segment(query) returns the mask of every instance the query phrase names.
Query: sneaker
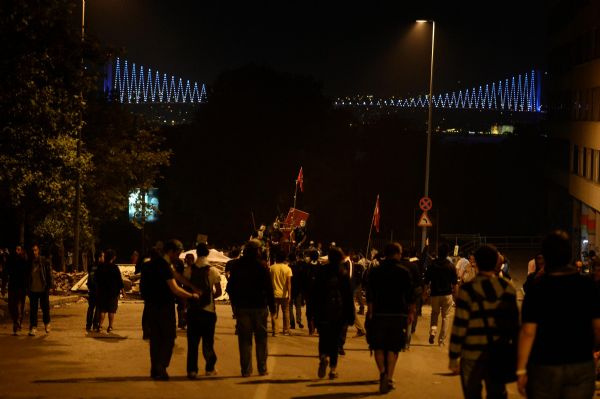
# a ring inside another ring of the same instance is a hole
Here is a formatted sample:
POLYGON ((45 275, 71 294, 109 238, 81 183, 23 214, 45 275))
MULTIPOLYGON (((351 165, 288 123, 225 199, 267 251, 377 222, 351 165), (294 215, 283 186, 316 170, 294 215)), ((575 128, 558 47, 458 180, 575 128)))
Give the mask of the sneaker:
POLYGON ((269 374, 267 370, 263 370, 265 371, 260 371, 259 374, 261 376, 268 376, 269 374))
POLYGON ((388 378, 386 373, 382 373, 380 374, 379 387, 379 391, 381 394, 385 394, 389 392, 389 387, 390 387, 388 378))
POLYGON ((434 344, 435 340, 435 334, 431 334, 430 332, 429 338, 429 342, 430 344, 434 344))
POLYGON ((388 387, 390 391, 395 389, 395 385, 393 380, 391 379, 389 379, 388 382, 388 387))
POLYGON ((106 331, 108 333, 110 333, 113 329, 113 327, 109 326, 106 331))
POLYGON ((331 380, 336 379, 339 377, 338 373, 335 371, 330 371, 329 375, 329 379, 331 380))
POLYGON ((197 372, 188 372, 187 374, 187 378, 190 379, 196 379, 197 377, 197 372))
POLYGON ((319 363, 318 372, 318 376, 319 378, 323 378, 325 377, 328 364, 328 362, 326 358, 322 358, 319 363))
POLYGON ((30 328, 28 335, 31 336, 36 336, 37 331, 36 327, 31 327, 33 328, 30 328))
POLYGON ((168 381, 169 379, 169 375, 165 372, 157 374, 152 377, 154 380, 161 381, 168 381))
POLYGON ((304 328, 304 325, 302 323, 298 323, 299 328, 302 329, 304 328))
POLYGON ((51 326, 49 322, 48 324, 45 325, 45 330, 46 334, 49 334, 51 330, 51 326))
POLYGON ((210 371, 206 371, 205 375, 208 376, 216 376, 218 374, 216 369, 214 369, 210 371))

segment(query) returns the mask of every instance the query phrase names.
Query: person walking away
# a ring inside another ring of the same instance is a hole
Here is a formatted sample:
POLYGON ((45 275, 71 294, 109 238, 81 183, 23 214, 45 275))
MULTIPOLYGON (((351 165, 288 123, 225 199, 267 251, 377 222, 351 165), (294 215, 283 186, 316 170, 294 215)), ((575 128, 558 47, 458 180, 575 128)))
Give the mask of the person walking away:
POLYGON ((530 286, 524 298, 522 309, 522 324, 519 339, 517 369, 519 392, 531 399, 576 398, 593 398, 595 389, 595 368, 593 356, 594 351, 598 351, 600 343, 600 297, 597 289, 590 278, 579 274, 569 263, 572 259, 571 243, 567 234, 563 231, 554 231, 545 238, 542 244, 542 252, 544 260, 544 275, 535 283, 530 286))
POLYGON ((482 382, 484 382, 488 398, 507 398, 505 382, 495 370, 494 359, 490 359, 490 346, 501 339, 516 346, 519 322, 515 287, 507 280, 497 276, 495 270, 499 255, 496 249, 488 245, 483 245, 474 254, 479 271, 474 279, 461 285, 458 291, 455 314, 450 341, 449 362, 449 369, 456 374, 460 374, 464 398, 469 399, 482 398, 482 382))
POLYGON ((429 343, 434 344, 437 331, 438 320, 441 310, 442 318, 441 329, 438 338, 438 344, 443 347, 448 332, 450 311, 453 304, 452 294, 457 283, 457 278, 455 266, 447 259, 449 251, 449 246, 445 243, 441 243, 438 249, 438 256, 427 269, 425 276, 425 282, 429 285, 432 309, 431 316, 429 338, 429 343))
POLYGON ((314 288, 316 277, 321 266, 319 262, 319 251, 312 251, 308 253, 308 261, 304 272, 302 285, 303 289, 303 293, 302 294, 305 299, 306 304, 307 322, 309 333, 309 335, 313 336, 315 329, 314 320, 309 319, 308 314, 308 310, 310 306, 311 294, 314 288))
POLYGON ((202 340, 202 353, 205 360, 205 374, 210 377, 217 374, 215 367, 217 360, 214 348, 214 339, 217 316, 214 298, 220 297, 222 293, 219 271, 208 262, 209 249, 206 243, 199 243, 196 249, 197 258, 195 262, 184 270, 184 277, 189 280, 192 285, 201 291, 200 300, 188 301, 187 308, 187 338, 188 342, 187 357, 187 374, 189 379, 195 379, 198 372, 198 346, 202 340))
POLYGON ((96 273, 97 293, 98 305, 100 316, 98 326, 96 331, 100 332, 107 313, 108 313, 108 320, 109 324, 106 331, 109 334, 113 329, 114 318, 118 307, 119 294, 124 294, 124 286, 121 273, 119 267, 114 263, 116 259, 116 252, 110 249, 105 252, 105 262, 100 265, 96 273))
MULTIPOLYGON (((349 256, 346 256, 342 263, 342 271, 347 274, 350 280, 352 293, 353 293, 353 299, 354 301, 354 288, 353 284, 354 276, 354 264, 349 256)), ((353 301, 353 307, 355 313, 354 322, 353 324, 357 331, 354 337, 361 337, 366 335, 364 324, 362 320, 356 316, 356 309, 353 301)), ((345 350, 344 348, 347 336, 347 332, 349 325, 344 325, 339 339, 338 347, 338 351, 339 355, 345 355, 345 350)))
POLYGON ((43 319, 46 334, 50 334, 50 315, 49 294, 50 290, 53 286, 53 282, 52 271, 50 263, 45 257, 41 256, 39 246, 35 243, 32 247, 32 255, 29 261, 27 274, 28 278, 28 286, 30 305, 30 323, 29 336, 35 336, 37 332, 38 310, 38 306, 42 308, 43 319))
POLYGON ((256 348, 256 357, 258 371, 261 376, 268 375, 267 364, 267 326, 268 310, 271 314, 275 314, 275 305, 273 289, 269 271, 262 257, 262 243, 258 240, 250 240, 244 248, 242 257, 232 265, 230 278, 227 287, 227 291, 236 313, 241 372, 243 377, 249 377, 252 373, 252 338, 254 337, 256 348))
MULTIPOLYGON (((417 251, 413 248, 410 248, 407 252, 407 256, 402 256, 400 264, 408 271, 410 275, 414 293, 413 292, 415 307, 415 313, 411 320, 410 326, 407 330, 405 336, 406 340, 402 350, 409 350, 411 342, 412 336, 416 330, 418 316, 420 315, 421 309, 423 303, 424 281, 424 273, 421 269, 419 259, 415 256, 417 251)), ((403 250, 400 255, 404 255, 403 250)))
POLYGON ((92 328, 96 331, 99 331, 99 322, 100 316, 97 301, 97 277, 96 275, 99 265, 103 264, 105 260, 105 255, 103 251, 99 251, 96 261, 91 264, 88 271, 88 278, 86 284, 88 288, 88 307, 86 315, 86 331, 90 332, 92 328))
MULTIPOLYGON (((144 299, 149 339, 151 367, 150 375, 152 379, 164 381, 170 379, 167 371, 170 361, 176 336, 175 305, 174 296, 190 299, 199 299, 199 295, 195 293, 190 293, 180 288, 176 283, 173 272, 173 265, 184 248, 180 241, 171 239, 164 244, 164 256, 158 256, 154 255, 149 262, 146 262, 142 268, 142 273, 140 285, 142 295, 144 299)), ((156 246, 155 251, 160 249, 156 246)))
POLYGON ((372 269, 369 275, 367 290, 367 337, 370 349, 374 351, 376 364, 380 374, 380 393, 384 394, 394 389, 393 376, 399 352, 404 348, 408 331, 416 312, 416 292, 410 270, 401 264, 402 254, 402 249, 399 243, 390 243, 384 249, 385 260, 379 266, 372 269))
POLYGON ((535 270, 531 273, 527 275, 526 280, 522 288, 524 293, 526 294, 531 286, 531 285, 536 283, 544 274, 544 259, 542 254, 538 254, 534 259, 535 270))
POLYGON ((329 365, 329 379, 338 378, 337 368, 338 360, 338 346, 343 327, 354 323, 355 311, 349 275, 343 269, 344 254, 341 249, 334 247, 329 249, 328 258, 328 263, 318 268, 316 278, 310 294, 310 305, 307 309, 307 318, 313 320, 319 334, 319 357, 318 378, 324 378, 329 365))
POLYGON ((286 258, 284 254, 280 252, 276 254, 275 263, 270 268, 270 274, 273 287, 275 302, 275 314, 271 315, 272 336, 275 337, 277 333, 277 323, 279 311, 281 311, 283 322, 283 329, 282 333, 285 335, 291 335, 289 316, 289 302, 291 294, 291 287, 292 271, 290 267, 284 263, 286 258))
MULTIPOLYGON (((241 249, 238 247, 234 247, 229 253, 230 260, 225 264, 224 271, 227 281, 229 281, 232 267, 235 263, 237 263, 239 258, 241 254, 241 249)), ((233 302, 232 304, 230 300, 230 304, 232 311, 232 318, 236 319, 235 318, 235 310, 233 306, 233 302)), ((237 321, 236 323, 236 336, 237 334, 237 321)))
POLYGON ((292 270, 291 287, 291 297, 289 305, 290 323, 290 328, 295 330, 296 320, 299 328, 304 328, 302 321, 302 307, 304 298, 302 294, 303 290, 304 275, 307 265, 306 261, 303 259, 296 259, 296 252, 291 252, 288 257, 288 264, 292 270), (294 307, 296 312, 294 317, 294 307))
POLYGON ((27 274, 28 266, 26 253, 22 246, 18 245, 15 248, 15 253, 7 259, 6 263, 3 270, 3 276, 1 292, 5 295, 8 286, 8 305, 13 323, 13 335, 17 335, 22 328, 22 323, 25 311, 25 300, 26 296, 28 275, 27 274))
MULTIPOLYGON (((177 327, 180 329, 185 330, 187 326, 186 315, 187 305, 186 300, 178 297, 176 297, 177 323, 177 327)), ((193 253, 189 253, 185 256, 184 260, 178 259, 174 266, 175 270, 182 276, 186 276, 188 269, 194 264, 195 260, 193 253)), ((185 288, 183 284, 178 282, 178 284, 181 288, 185 288)))
POLYGON ((360 262, 356 256, 353 261, 353 273, 352 277, 353 295, 356 302, 358 303, 359 307, 357 314, 364 315, 365 309, 365 300, 363 296, 364 292, 364 287, 362 279, 364 273, 366 268, 365 267, 364 262, 360 262))

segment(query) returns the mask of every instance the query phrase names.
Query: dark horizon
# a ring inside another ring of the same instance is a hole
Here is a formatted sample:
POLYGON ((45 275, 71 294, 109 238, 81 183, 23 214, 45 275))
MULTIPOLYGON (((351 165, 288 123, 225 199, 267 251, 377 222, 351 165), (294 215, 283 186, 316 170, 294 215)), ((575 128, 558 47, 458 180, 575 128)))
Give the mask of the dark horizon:
POLYGON ((268 67, 284 72, 312 76, 324 86, 325 93, 332 97, 360 94, 372 94, 380 96, 401 96, 423 94, 428 88, 431 34, 431 25, 417 25, 414 21, 419 18, 432 18, 436 20, 436 36, 434 78, 434 91, 453 90, 502 79, 537 68, 543 69, 545 53, 545 18, 539 2, 507 2, 474 6, 469 2, 419 6, 386 2, 368 7, 358 3, 299 4, 263 2, 259 4, 240 3, 227 7, 217 4, 201 4, 190 1, 173 2, 132 0, 127 2, 108 1, 86 3, 86 31, 108 45, 125 49, 128 58, 132 61, 183 78, 211 84, 223 72, 251 64, 268 67))

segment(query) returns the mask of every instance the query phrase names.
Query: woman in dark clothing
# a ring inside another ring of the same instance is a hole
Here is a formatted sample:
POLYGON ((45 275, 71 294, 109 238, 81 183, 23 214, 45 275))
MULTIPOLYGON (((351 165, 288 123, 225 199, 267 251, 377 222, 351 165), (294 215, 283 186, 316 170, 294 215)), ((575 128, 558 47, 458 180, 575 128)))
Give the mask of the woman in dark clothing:
POLYGON ((97 299, 97 303, 100 313, 99 327, 95 331, 100 331, 107 312, 108 313, 109 325, 107 329, 107 333, 112 331, 114 318, 118 305, 119 294, 123 292, 124 287, 122 277, 119 268, 114 262, 116 258, 116 253, 112 250, 105 251, 105 263, 99 265, 96 275, 97 299))
POLYGON ((355 312, 349 275, 343 272, 342 263, 345 257, 341 249, 333 247, 329 251, 328 258, 329 262, 318 269, 314 284, 311 290, 309 305, 307 309, 307 319, 314 323, 319 333, 319 353, 320 361, 318 371, 319 378, 324 378, 328 366, 330 367, 329 378, 334 379, 338 377, 336 370, 338 357, 338 341, 344 325, 354 325, 355 312))

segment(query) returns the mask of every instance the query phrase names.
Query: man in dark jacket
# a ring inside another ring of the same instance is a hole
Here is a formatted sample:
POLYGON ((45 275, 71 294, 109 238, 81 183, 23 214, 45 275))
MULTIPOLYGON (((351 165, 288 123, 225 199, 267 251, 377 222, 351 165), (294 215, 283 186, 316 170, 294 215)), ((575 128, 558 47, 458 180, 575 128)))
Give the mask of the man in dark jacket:
POLYGON ((100 313, 97 304, 97 292, 96 275, 99 265, 104 263, 104 252, 100 251, 97 256, 97 260, 89 267, 87 284, 88 290, 88 308, 86 318, 86 331, 90 332, 93 327, 95 331, 99 331, 99 325, 100 313))
POLYGON ((375 359, 380 375, 380 393, 385 393, 394 388, 392 379, 399 351, 404 348, 407 334, 415 314, 415 302, 416 298, 415 285, 409 269, 401 264, 402 247, 397 243, 392 243, 387 245, 384 251, 385 259, 380 266, 372 269, 369 276, 367 290, 367 297, 368 309, 367 314, 368 326, 367 335, 370 348, 375 352, 375 359))
POLYGON ((40 248, 35 243, 32 247, 32 256, 28 264, 28 270, 27 274, 28 280, 28 287, 30 303, 30 325, 29 336, 35 336, 37 331, 38 305, 42 310, 46 334, 50 333, 50 317, 49 294, 50 290, 53 286, 52 269, 49 261, 40 255, 40 248))
POLYGON ((320 361, 317 375, 322 379, 325 375, 327 366, 330 366, 329 378, 334 379, 338 377, 337 368, 339 345, 339 340, 345 326, 354 324, 355 318, 355 309, 352 294, 350 279, 342 264, 345 257, 341 249, 332 246, 329 251, 327 264, 317 269, 316 277, 311 290, 309 305, 307 309, 307 319, 313 322, 319 333, 319 353, 320 361))
POLYGON ((188 299, 199 299, 199 295, 195 293, 189 293, 181 288, 175 281, 174 272, 174 265, 183 249, 181 242, 177 240, 169 240, 164 245, 164 257, 157 253, 152 256, 151 260, 143 265, 140 285, 141 293, 145 303, 145 314, 150 343, 151 377, 156 380, 168 380, 167 368, 170 362, 176 336, 175 303, 175 296, 188 299))
POLYGON ((22 322, 24 315, 25 301, 27 286, 27 275, 28 267, 26 254, 22 246, 18 245, 15 249, 15 254, 9 258, 3 270, 2 293, 4 295, 8 284, 8 303, 9 309, 13 322, 13 335, 17 335, 22 327, 22 322))
POLYGON ((252 336, 255 340, 258 372, 262 376, 267 375, 267 327, 268 309, 273 316, 275 312, 275 305, 273 288, 268 268, 262 259, 262 242, 252 239, 245 245, 242 257, 231 266, 231 273, 227 288, 228 293, 236 315, 240 356, 241 375, 246 378, 252 374, 252 336))
POLYGON ((438 256, 427 269, 425 276, 425 282, 429 285, 430 291, 432 309, 430 327, 429 343, 433 345, 437 331, 438 318, 441 310, 442 316, 442 321, 441 330, 438 337, 439 346, 443 346, 448 332, 450 311, 453 304, 453 300, 452 295, 458 280, 456 269, 447 257, 449 253, 449 246, 445 243, 441 243, 438 249, 438 256))

